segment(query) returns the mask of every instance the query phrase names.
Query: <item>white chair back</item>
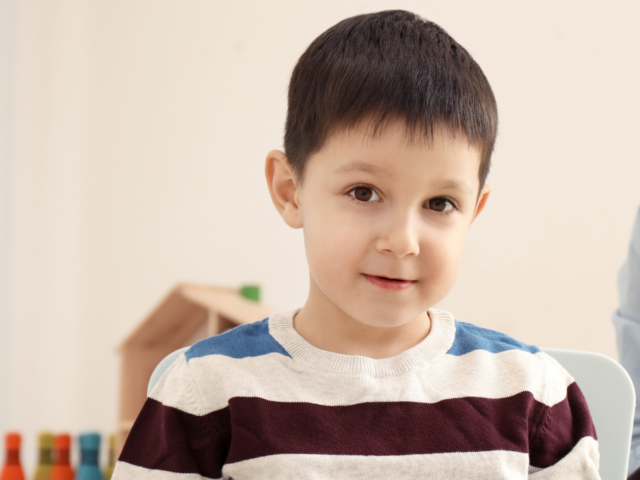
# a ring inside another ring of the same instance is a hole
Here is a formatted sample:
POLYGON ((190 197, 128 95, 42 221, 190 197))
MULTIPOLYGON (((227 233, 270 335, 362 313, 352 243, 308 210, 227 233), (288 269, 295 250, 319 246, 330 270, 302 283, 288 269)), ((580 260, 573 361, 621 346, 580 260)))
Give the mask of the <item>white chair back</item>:
POLYGON ((575 379, 586 399, 595 426, 598 439, 600 455, 600 475, 603 480, 625 480, 627 476, 633 421, 636 402, 634 386, 627 372, 619 363, 607 356, 598 353, 558 349, 544 348, 543 351, 557 360, 571 375, 575 379))

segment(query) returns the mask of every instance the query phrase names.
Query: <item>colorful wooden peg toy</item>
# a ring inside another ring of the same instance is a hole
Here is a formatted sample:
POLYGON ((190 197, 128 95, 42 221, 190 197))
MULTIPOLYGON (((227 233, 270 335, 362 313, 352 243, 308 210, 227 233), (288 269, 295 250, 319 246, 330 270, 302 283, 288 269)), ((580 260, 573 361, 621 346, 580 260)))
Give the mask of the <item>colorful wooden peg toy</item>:
POLYGON ((20 452, 21 438, 19 434, 14 432, 11 432, 6 435, 5 441, 6 451, 6 460, 1 473, 0 474, 0 480, 25 480, 24 473, 20 461, 20 452))
POLYGON ((103 480, 103 476, 99 466, 100 435, 96 433, 87 433, 79 436, 79 443, 81 455, 80 465, 77 470, 76 480, 103 480))
POLYGON ((51 473, 50 480, 74 480, 74 472, 70 464, 70 457, 71 437, 67 434, 56 435, 54 442, 54 464, 51 473))
POLYGON ((103 471, 104 480, 111 480, 115 466, 116 459, 115 458, 115 449, 116 435, 111 433, 108 438, 108 459, 107 464, 103 471))
POLYGON ((33 476, 33 480, 49 480, 53 466, 52 453, 54 437, 51 432, 42 432, 39 436, 39 461, 33 476))

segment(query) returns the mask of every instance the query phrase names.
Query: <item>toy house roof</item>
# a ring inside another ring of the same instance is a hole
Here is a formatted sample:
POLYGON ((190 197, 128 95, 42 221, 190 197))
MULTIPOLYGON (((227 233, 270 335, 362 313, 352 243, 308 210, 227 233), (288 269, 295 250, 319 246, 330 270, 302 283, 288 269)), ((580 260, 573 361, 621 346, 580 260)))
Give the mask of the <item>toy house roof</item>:
POLYGON ((238 325, 254 322, 265 318, 275 311, 274 308, 246 299, 235 289, 196 284, 179 284, 168 293, 165 297, 138 327, 121 345, 120 350, 131 348, 153 348, 158 346, 176 345, 176 349, 184 345, 186 340, 192 336, 212 315, 216 315, 228 323, 238 325))

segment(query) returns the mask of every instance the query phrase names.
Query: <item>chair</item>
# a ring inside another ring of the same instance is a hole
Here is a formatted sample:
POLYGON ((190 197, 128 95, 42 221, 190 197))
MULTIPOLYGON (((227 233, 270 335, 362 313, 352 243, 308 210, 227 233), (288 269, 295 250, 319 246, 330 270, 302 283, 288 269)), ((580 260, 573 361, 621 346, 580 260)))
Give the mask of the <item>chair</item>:
POLYGON ((600 455, 600 473, 602 480, 623 480, 627 478, 633 422, 636 401, 634 386, 627 372, 620 364, 609 357, 597 353, 546 348, 542 350, 558 361, 575 379, 586 399, 597 432, 600 455))
MULTIPOLYGON (((576 380, 587 401, 597 433, 600 453, 600 473, 602 480, 625 480, 627 476, 632 428, 636 401, 634 387, 629 375, 619 363, 604 355, 590 352, 546 348, 542 350, 559 362, 576 380)), ((170 354, 158 364, 150 379, 148 387, 148 395, 163 374, 179 355, 189 348, 185 347, 170 354)))

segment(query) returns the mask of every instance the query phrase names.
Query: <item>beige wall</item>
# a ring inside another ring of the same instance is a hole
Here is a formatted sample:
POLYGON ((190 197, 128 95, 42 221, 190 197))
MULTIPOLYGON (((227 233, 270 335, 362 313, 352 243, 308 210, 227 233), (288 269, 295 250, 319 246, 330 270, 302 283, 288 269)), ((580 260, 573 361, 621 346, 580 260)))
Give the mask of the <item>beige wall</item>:
POLYGON ((8 404, 8 427, 21 429, 27 436, 25 463, 32 466, 35 432, 41 428, 109 431, 116 425, 117 345, 172 285, 183 280, 233 286, 246 282, 262 283, 265 302, 286 309, 303 304, 308 283, 301 231, 288 230, 271 205, 261 171, 267 150, 281 147, 288 77, 299 55, 318 34, 346 16, 389 8, 408 8, 440 24, 473 54, 488 76, 498 100, 501 124, 490 182, 494 189, 489 205, 471 230, 458 285, 442 304, 460 319, 504 331, 533 344, 616 353, 610 316, 617 304, 615 274, 624 257, 635 209, 640 205, 640 161, 636 144, 640 128, 640 5, 633 1, 600 2, 546 1, 531 3, 505 1, 242 1, 14 0, 12 152, 2 160, 11 164, 10 189, 1 193, 10 213, 1 233, 9 240, 10 266, 6 274, 9 317, 0 327, 10 359, 8 378, 0 388, 0 400, 8 404))

